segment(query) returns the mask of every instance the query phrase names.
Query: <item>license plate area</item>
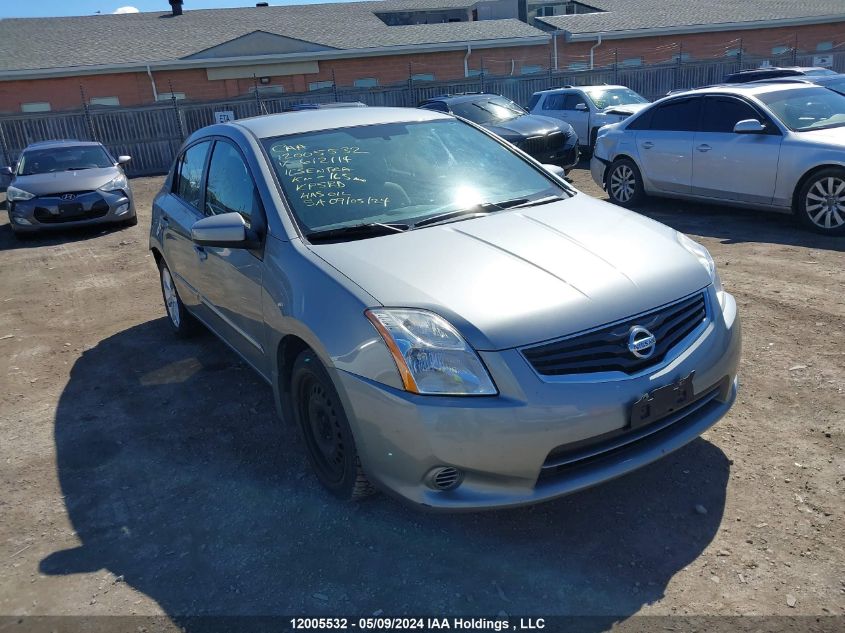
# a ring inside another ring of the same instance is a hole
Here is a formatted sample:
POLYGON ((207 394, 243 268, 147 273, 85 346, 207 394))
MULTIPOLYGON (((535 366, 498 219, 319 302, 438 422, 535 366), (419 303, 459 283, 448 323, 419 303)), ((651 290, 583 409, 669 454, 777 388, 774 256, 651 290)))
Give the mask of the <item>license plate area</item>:
POLYGON ((694 401, 693 382, 694 371, 675 382, 656 389, 643 396, 632 405, 630 416, 630 429, 636 429, 657 421, 680 410, 694 401))

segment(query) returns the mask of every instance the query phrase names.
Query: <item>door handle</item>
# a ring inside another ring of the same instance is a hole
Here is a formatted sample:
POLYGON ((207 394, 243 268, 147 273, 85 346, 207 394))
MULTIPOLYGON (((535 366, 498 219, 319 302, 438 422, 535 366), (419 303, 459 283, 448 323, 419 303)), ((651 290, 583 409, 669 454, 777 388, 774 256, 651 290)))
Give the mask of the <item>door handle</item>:
POLYGON ((696 149, 701 152, 706 152, 712 150, 711 146, 710 146, 706 144, 703 144, 698 146, 697 145, 696 149))
POLYGON ((651 149, 654 145, 654 143, 650 141, 646 141, 642 143, 642 147, 645 149, 651 149))
POLYGON ((200 260, 203 261, 207 260, 208 255, 204 248, 198 245, 193 246, 195 252, 200 260))

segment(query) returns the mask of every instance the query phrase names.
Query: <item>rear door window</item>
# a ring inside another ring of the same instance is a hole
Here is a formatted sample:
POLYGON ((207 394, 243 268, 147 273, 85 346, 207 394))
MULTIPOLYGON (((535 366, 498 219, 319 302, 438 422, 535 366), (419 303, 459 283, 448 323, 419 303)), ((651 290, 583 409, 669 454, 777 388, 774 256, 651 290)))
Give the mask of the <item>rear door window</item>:
POLYGON ((698 131, 701 106, 701 98, 693 98, 672 101, 659 105, 653 110, 649 128, 653 131, 698 131))
POLYGON ((202 176, 211 141, 205 141, 189 147, 179 159, 176 169, 173 193, 198 211, 202 211, 202 176))

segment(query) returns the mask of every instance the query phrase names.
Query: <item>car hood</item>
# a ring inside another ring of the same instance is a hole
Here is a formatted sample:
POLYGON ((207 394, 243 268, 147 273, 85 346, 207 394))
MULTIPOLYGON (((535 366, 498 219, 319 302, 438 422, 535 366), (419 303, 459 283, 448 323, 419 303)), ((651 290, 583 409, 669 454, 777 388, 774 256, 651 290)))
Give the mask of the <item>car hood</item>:
POLYGON ((799 139, 812 141, 816 143, 823 144, 841 146, 845 146, 845 125, 840 127, 825 129, 804 131, 795 133, 799 139))
POLYGON ((18 188, 38 196, 60 193, 94 190, 102 186, 119 175, 121 171, 116 167, 108 167, 106 168, 92 169, 36 174, 16 177, 11 184, 18 188))
POLYGON ((553 131, 562 130, 568 133, 572 130, 570 125, 562 121, 547 117, 535 115, 526 115, 496 124, 489 124, 483 127, 504 138, 543 136, 553 131))
POLYGON ((386 306, 424 308, 439 313, 455 325, 477 350, 500 350, 556 338, 618 320, 676 300, 710 284, 709 276, 698 260, 678 243, 674 229, 579 193, 574 198, 542 206, 498 212, 488 216, 364 240, 309 246, 315 253, 386 306))
POLYGON ((641 104, 629 104, 609 106, 601 111, 602 113, 607 114, 630 115, 640 111, 649 105, 649 103, 641 104))

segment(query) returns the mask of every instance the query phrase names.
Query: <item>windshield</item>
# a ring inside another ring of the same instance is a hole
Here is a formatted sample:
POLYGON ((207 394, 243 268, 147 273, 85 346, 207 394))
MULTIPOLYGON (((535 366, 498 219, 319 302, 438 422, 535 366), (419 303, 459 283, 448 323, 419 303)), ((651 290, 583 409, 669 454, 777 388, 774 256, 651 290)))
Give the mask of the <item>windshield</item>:
POLYGON ((845 96, 836 92, 820 87, 809 87, 805 89, 787 90, 757 94, 757 98, 768 106, 784 125, 794 131, 805 131, 831 128, 845 126, 845 96))
POLYGON ((611 106, 615 106, 633 104, 641 104, 650 103, 646 99, 634 91, 627 88, 613 88, 609 89, 599 88, 593 88, 585 91, 598 109, 604 109, 611 106))
POLYGON ((830 89, 842 94, 845 94, 845 78, 843 78, 830 81, 825 81, 822 85, 826 88, 830 89))
POLYGON ((821 76, 832 75, 837 74, 836 71, 828 69, 823 69, 815 69, 804 71, 804 74, 808 76, 821 76))
POLYGON ((266 139, 263 143, 296 218, 305 233, 376 223, 412 225, 426 218, 454 211, 519 199, 532 200, 571 193, 543 173, 487 135, 456 119, 413 123, 393 123, 316 132, 266 139))
POLYGON ((453 113, 481 125, 493 124, 513 119, 528 113, 515 103, 503 97, 497 96, 481 98, 473 101, 458 102, 450 105, 453 113))
POLYGON ((114 163, 102 146, 94 145, 90 146, 77 146, 30 150, 21 155, 16 175, 26 176, 35 174, 87 169, 113 167, 114 163))

